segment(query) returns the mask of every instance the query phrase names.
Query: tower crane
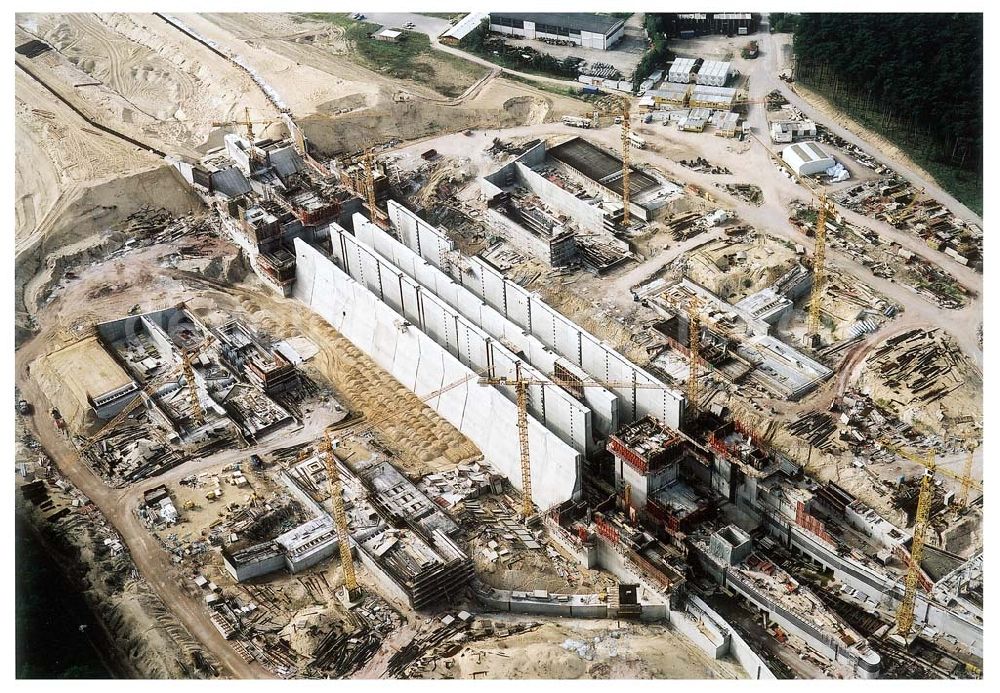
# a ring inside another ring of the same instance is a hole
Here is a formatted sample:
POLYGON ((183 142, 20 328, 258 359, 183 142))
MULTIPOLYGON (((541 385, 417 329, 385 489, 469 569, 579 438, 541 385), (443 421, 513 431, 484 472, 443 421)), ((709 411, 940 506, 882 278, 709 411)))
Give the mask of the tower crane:
POLYGON ((697 296, 693 295, 688 305, 689 327, 689 375, 687 383, 687 394, 689 411, 693 412, 697 408, 699 400, 699 381, 698 383, 700 364, 700 302, 697 296))
POLYGON ((517 409, 517 425, 520 448, 520 459, 522 478, 522 516, 525 521, 534 513, 534 506, 531 495, 531 482, 527 403, 528 399, 528 389, 529 385, 548 386, 558 386, 571 389, 586 387, 655 389, 673 389, 663 384, 641 383, 625 381, 579 380, 566 380, 555 378, 545 379, 522 376, 520 362, 515 363, 515 376, 511 378, 505 376, 493 377, 485 376, 478 379, 480 385, 494 385, 511 386, 515 389, 517 409))
POLYGON ((374 174, 375 172, 374 147, 369 147, 364 150, 363 162, 365 174, 365 192, 370 215, 372 222, 380 225, 378 210, 376 204, 376 198, 374 174))
POLYGON ((255 120, 251 118, 249 106, 244 109, 244 118, 238 119, 215 121, 211 123, 213 127, 242 126, 246 129, 246 133, 249 143, 253 145, 256 137, 254 129, 254 125, 262 125, 266 126, 284 121, 278 118, 255 120))
POLYGON ((774 161, 787 170, 816 199, 818 206, 814 240, 813 267, 813 280, 808 307, 807 326, 807 333, 816 347, 819 338, 820 315, 822 306, 823 283, 826 275, 825 259, 826 239, 826 219, 832 209, 824 191, 815 187, 793 169, 760 138, 752 133, 749 135, 760 144, 774 161))
POLYGON ((336 466, 337 462, 333 452, 333 443, 329 434, 329 430, 325 430, 317 452, 322 456, 326 471, 333 512, 333 518, 338 540, 341 564, 344 575, 344 586, 347 602, 356 602, 361 596, 361 590, 356 577, 350 543, 349 529, 343 499, 343 489, 339 473, 336 466))
POLYGON ((609 95, 595 102, 594 120, 598 119, 601 114, 611 116, 620 119, 621 131, 622 187, 622 196, 624 208, 622 224, 627 226, 630 216, 630 165, 632 142, 631 137, 630 106, 627 99, 621 96, 609 95))
POLYGON ((981 485, 970 477, 971 464, 967 463, 964 476, 960 476, 949 470, 937 466, 934 451, 927 452, 926 457, 886 444, 889 449, 898 454, 925 467, 919 491, 909 562, 904 582, 904 594, 897 611, 897 633, 905 640, 913 629, 916 592, 920 574, 920 563, 930 518, 930 514, 933 498, 933 483, 935 475, 940 472, 959 480, 964 487, 976 485, 981 489, 981 485))
POLYGON ((205 422, 204 412, 199 399, 190 352, 186 348, 182 348, 182 367, 190 397, 191 406, 195 422, 200 425, 205 422))

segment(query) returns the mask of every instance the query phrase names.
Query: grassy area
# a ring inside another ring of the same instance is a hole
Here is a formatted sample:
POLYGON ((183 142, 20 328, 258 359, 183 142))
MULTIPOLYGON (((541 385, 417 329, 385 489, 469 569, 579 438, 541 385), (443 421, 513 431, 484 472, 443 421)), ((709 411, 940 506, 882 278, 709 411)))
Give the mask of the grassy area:
POLYGON ((380 24, 351 20, 349 15, 337 13, 313 13, 304 16, 316 20, 328 22, 345 29, 344 37, 350 45, 350 53, 355 60, 369 69, 396 78, 421 82, 444 96, 454 97, 460 95, 469 86, 487 73, 486 68, 453 55, 434 50, 427 35, 420 32, 404 31, 397 42, 377 41, 369 36, 381 28, 380 24))
POLYGON ((319 21, 322 21, 339 26, 346 29, 358 23, 355 20, 351 19, 349 14, 345 13, 303 13, 302 17, 319 21))
POLYGON ((587 101, 596 100, 595 95, 584 95, 582 89, 557 85, 546 82, 538 81, 518 75, 509 73, 504 73, 503 77, 512 81, 519 82, 540 90, 564 97, 573 98, 582 101, 587 101))

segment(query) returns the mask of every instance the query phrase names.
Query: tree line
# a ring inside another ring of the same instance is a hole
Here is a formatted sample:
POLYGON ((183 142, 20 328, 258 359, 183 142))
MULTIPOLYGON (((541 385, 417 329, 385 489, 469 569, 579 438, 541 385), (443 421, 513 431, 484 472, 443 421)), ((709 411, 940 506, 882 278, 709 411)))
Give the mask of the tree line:
POLYGON ((841 14, 800 14, 794 23, 795 78, 819 92, 845 110, 923 158, 980 175, 982 170, 983 124, 983 23, 981 14, 877 13, 849 13, 841 14))

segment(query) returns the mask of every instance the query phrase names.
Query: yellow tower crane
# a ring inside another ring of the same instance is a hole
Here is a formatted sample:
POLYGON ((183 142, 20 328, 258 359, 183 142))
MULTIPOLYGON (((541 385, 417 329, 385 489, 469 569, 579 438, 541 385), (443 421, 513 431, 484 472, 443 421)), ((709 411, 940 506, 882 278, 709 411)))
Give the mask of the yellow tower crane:
POLYGON ((821 192, 819 196, 819 204, 815 227, 813 262, 813 279, 810 298, 807 325, 807 333, 813 341, 815 347, 819 340, 820 314, 822 306, 823 288, 826 276, 825 260, 826 236, 827 201, 825 193, 821 192))
POLYGON ((573 390, 585 387, 652 389, 671 390, 667 385, 624 381, 580 380, 563 380, 556 378, 547 379, 522 377, 520 362, 515 364, 515 375, 513 379, 505 376, 493 377, 480 377, 478 381, 480 385, 493 385, 512 386, 515 390, 517 409, 517 425, 520 448, 520 458, 522 478, 522 516, 525 521, 534 513, 534 506, 531 494, 531 480, 528 426, 528 389, 529 385, 548 386, 559 386, 573 390))
POLYGON ((182 348, 182 367, 189 393, 191 406, 194 420, 199 425, 204 424, 205 420, 204 411, 201 405, 197 389, 192 362, 191 354, 186 348, 182 348))
POLYGON ((751 133, 750 136, 760 144, 774 161, 784 168, 816 199, 818 206, 814 242, 813 267, 813 280, 809 302, 807 320, 807 335, 813 340, 813 346, 817 345, 819 337, 820 318, 823 296, 823 286, 826 274, 825 258, 826 242, 826 223, 828 214, 833 211, 824 191, 817 188, 793 169, 759 137, 751 133))
POLYGON ((913 629, 916 593, 920 571, 920 566, 933 497, 933 483, 935 468, 934 456, 931 452, 923 463, 926 467, 921 483, 918 499, 910 556, 904 583, 904 594, 896 613, 897 634, 905 640, 913 629))
POLYGON ((344 575, 345 602, 356 602, 361 596, 361 590, 356 577, 350 543, 350 536, 346 513, 343 500, 343 489, 339 473, 336 466, 337 462, 333 452, 333 444, 328 431, 325 431, 318 451, 323 459, 326 471, 333 512, 333 518, 338 540, 341 564, 344 575))
POLYGON ((630 189, 631 153, 632 144, 629 100, 621 96, 609 95, 595 102, 594 121, 598 120, 600 115, 612 116, 620 121, 621 131, 622 185, 622 197, 624 208, 622 224, 627 225, 630 218, 630 189))
MULTIPOLYGON (((265 126, 283 122, 280 118, 275 118, 255 120, 251 118, 250 110, 247 106, 244 110, 244 117, 240 119, 214 121, 210 124, 215 127, 241 126, 245 128, 247 139, 252 146, 256 140, 255 125, 263 125, 265 126)), ((252 151, 249 155, 254 156, 252 151)))
POLYGON ((929 524, 931 507, 933 499, 934 480, 936 473, 943 473, 961 482, 963 487, 975 485, 981 489, 982 485, 971 478, 971 464, 967 463, 965 473, 961 476, 945 468, 938 467, 933 450, 927 453, 926 457, 886 444, 887 448, 900 455, 925 467, 925 471, 921 480, 908 567, 904 582, 904 594, 897 611, 897 634, 905 640, 913 629, 916 592, 921 569, 920 565, 926 534, 929 524))
MULTIPOLYGON (((193 383, 193 376, 189 377, 186 372, 186 364, 182 363, 149 383, 113 418, 98 432, 85 440, 79 450, 80 454, 86 451, 124 422, 143 402, 145 397, 150 396, 155 390, 180 373, 184 373, 188 383, 193 383)), ((198 346, 191 350, 186 352, 186 361, 200 353, 214 341, 214 337, 210 336, 198 346)), ((203 412, 200 408, 200 401, 198 405, 203 420, 203 412)))
POLYGON ((370 217, 372 222, 380 225, 378 210, 376 204, 375 177, 375 170, 374 147, 369 147, 364 150, 363 163, 365 177, 364 182, 365 191, 370 217))
POLYGON ((697 409, 699 400, 700 343, 700 303, 698 296, 692 296, 688 305, 689 327, 689 373, 687 385, 688 412, 692 413, 697 409))
POLYGON ((963 507, 968 507, 969 494, 973 481, 971 474, 974 461, 974 450, 970 450, 968 457, 963 470, 963 474, 961 480, 961 491, 959 499, 959 505, 963 507))

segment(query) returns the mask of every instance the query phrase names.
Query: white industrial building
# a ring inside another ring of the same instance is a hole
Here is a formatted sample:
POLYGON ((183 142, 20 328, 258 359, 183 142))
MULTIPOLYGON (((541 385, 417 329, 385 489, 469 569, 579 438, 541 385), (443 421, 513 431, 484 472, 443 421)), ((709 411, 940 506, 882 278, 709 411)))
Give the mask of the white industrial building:
POLYGON ((667 81, 670 82, 686 84, 691 81, 691 76, 694 71, 696 59, 692 58, 681 58, 679 57, 674 59, 672 64, 668 71, 667 81))
POLYGON ((696 83, 700 85, 720 87, 724 87, 728 79, 731 64, 730 62, 706 60, 702 65, 697 74, 696 83))
POLYGON ((490 17, 490 31, 526 39, 548 39, 570 41, 581 47, 609 50, 624 37, 624 21, 610 16, 590 13, 519 13, 491 12, 490 17))
POLYGON ((803 120, 799 121, 791 120, 781 120, 779 121, 773 121, 770 126, 770 135, 773 142, 779 144, 786 143, 790 143, 797 139, 817 136, 816 124, 810 120, 803 120))
POLYGON ((800 176, 818 174, 835 165, 836 161, 814 142, 803 142, 790 145, 782 150, 782 159, 800 176))
POLYGON ((442 34, 440 37, 441 42, 450 45, 456 45, 465 37, 479 26, 483 19, 487 18, 490 13, 484 12, 473 12, 468 14, 442 34))

